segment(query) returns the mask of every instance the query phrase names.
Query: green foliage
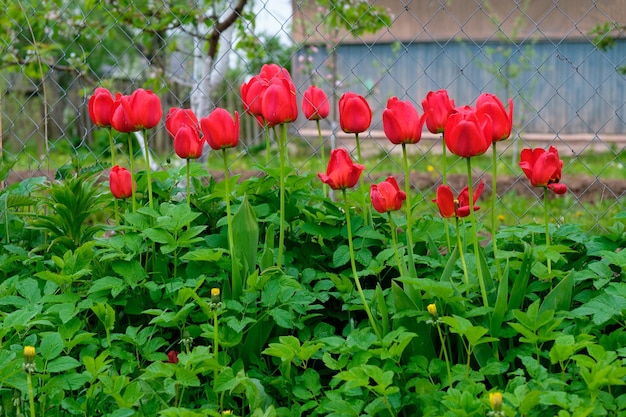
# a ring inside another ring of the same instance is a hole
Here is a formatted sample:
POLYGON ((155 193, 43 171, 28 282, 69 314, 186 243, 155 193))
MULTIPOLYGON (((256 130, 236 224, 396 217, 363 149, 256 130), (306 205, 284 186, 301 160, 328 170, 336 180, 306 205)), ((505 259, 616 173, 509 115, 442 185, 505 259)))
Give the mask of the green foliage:
MULTIPOLYGON (((54 182, 33 178, 0 191, 3 206, 0 259, 0 399, 4 411, 25 413, 28 391, 21 350, 24 345, 36 346, 34 382, 38 415, 219 416, 229 409, 237 416, 393 416, 406 415, 483 416, 493 411, 488 393, 503 393, 502 415, 547 416, 620 415, 626 412, 625 328, 622 318, 626 307, 626 213, 618 214, 607 232, 597 236, 574 224, 552 225, 550 246, 546 244, 544 228, 531 224, 502 226, 497 234, 502 273, 498 273, 489 241, 476 256, 462 246, 448 252, 442 219, 420 214, 413 225, 415 277, 400 274, 386 217, 373 212, 371 221, 364 222, 356 193, 348 193, 356 265, 365 300, 379 328, 373 331, 352 277, 344 204, 323 196, 316 174, 290 172, 286 178, 286 244, 282 269, 275 265, 279 200, 277 171, 269 166, 263 176, 230 180, 235 249, 229 250, 224 199, 227 187, 194 165, 193 193, 187 205, 180 168, 154 172, 155 209, 148 209, 141 189, 145 176, 139 172, 139 208, 133 213, 130 204, 119 200, 119 223, 113 224, 111 196, 89 168, 77 174, 65 169, 54 182), (476 268, 481 263, 493 282, 486 286, 488 305, 484 306, 476 268), (469 270, 467 282, 462 270, 461 250, 469 270), (427 305, 436 304, 437 315, 430 314, 427 305)), ((405 232, 400 230, 400 260, 406 262, 405 232)), ((458 229, 462 241, 468 240, 464 224, 458 229)), ((397 216, 397 228, 405 228, 407 223, 397 216)))

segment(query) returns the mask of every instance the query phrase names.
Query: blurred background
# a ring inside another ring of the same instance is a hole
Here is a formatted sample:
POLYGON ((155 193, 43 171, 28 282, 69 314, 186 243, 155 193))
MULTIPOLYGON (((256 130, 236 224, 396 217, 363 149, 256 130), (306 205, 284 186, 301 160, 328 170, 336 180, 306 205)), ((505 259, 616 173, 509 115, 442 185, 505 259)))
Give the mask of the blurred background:
MULTIPOLYGON (((488 92, 515 102, 514 131, 510 140, 499 143, 498 190, 503 224, 513 224, 537 217, 537 198, 516 164, 523 147, 557 147, 565 163, 562 180, 571 188, 552 210, 556 222, 583 222, 592 230, 609 228, 614 215, 626 209, 626 3, 622 0, 489 0, 320 0, 221 0, 217 1, 167 0, 110 0, 103 2, 91 0, 2 0, 6 11, 0 18, 0 109, 2 126, 0 140, 0 172, 4 188, 25 178, 44 175, 54 179, 56 171, 74 160, 109 168, 109 132, 91 124, 86 103, 96 86, 127 94, 142 86, 160 95, 165 115, 170 107, 190 107, 201 118, 218 106, 243 113, 239 87, 265 63, 275 63, 289 68, 300 94, 312 83, 323 88, 332 100, 330 117, 321 124, 326 151, 337 146, 354 151, 355 141, 338 128, 337 99, 348 90, 365 96, 375 114, 370 130, 361 136, 368 182, 401 172, 399 152, 383 135, 381 114, 390 96, 413 101, 421 114, 421 102, 428 92, 445 88, 458 105, 473 105, 479 93, 488 92)), ((437 213, 431 202, 441 178, 441 138, 424 131, 422 142, 410 148, 414 186, 426 212, 437 213)), ((295 173, 323 171, 316 126, 302 117, 290 126, 290 162, 295 173)), ((242 143, 231 169, 247 175, 261 175, 257 164, 265 163, 263 134, 253 118, 242 114, 242 143)), ((163 124, 149 133, 154 170, 180 165, 163 124)), ((475 158, 475 178, 490 183, 491 158, 475 158)), ((452 156, 448 163, 453 187, 456 173, 461 178, 466 165, 452 156)), ((219 155, 206 152, 207 170, 220 167, 219 155)), ((115 144, 124 153, 127 139, 117 136, 115 144)), ((141 140, 134 149, 141 165, 141 140)))

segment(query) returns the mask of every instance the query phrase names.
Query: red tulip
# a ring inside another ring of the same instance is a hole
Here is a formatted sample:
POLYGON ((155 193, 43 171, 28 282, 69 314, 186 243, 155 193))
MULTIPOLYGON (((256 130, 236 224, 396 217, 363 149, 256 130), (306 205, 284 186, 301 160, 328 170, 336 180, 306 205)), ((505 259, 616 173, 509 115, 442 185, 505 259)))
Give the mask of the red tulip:
POLYGON ((200 138, 198 130, 188 125, 182 125, 178 130, 173 141, 175 153, 181 158, 186 159, 198 159, 202 154, 204 144, 204 140, 200 138))
POLYGON ((476 104, 477 112, 487 114, 491 117, 492 123, 492 141, 500 141, 509 138, 512 129, 513 115, 513 102, 511 98, 508 99, 508 114, 502 103, 494 94, 484 93, 478 97, 476 104))
POLYGON ((129 96, 124 96, 118 93, 112 110, 111 125, 118 131, 127 133, 137 131, 143 129, 149 129, 155 127, 160 121, 163 115, 160 100, 156 95, 149 90, 137 89, 129 96))
POLYGON ((370 197, 374 208, 380 213, 384 213, 386 212, 400 210, 403 202, 407 198, 406 193, 400 190, 397 182, 393 176, 390 176, 384 181, 378 184, 372 184, 370 188, 370 197))
POLYGON ((455 106, 454 101, 449 98, 447 91, 442 89, 434 92, 430 91, 422 102, 423 111, 428 115, 426 119, 426 126, 431 133, 443 133, 445 125, 449 115, 454 111, 455 106))
POLYGON ((167 354, 168 359, 168 363, 175 364, 177 364, 179 361, 178 356, 178 352, 174 350, 170 350, 167 354))
POLYGON ((97 87, 88 102, 88 109, 91 120, 96 125, 100 127, 107 127, 111 126, 111 117, 114 100, 112 95, 108 89, 101 87, 97 87))
POLYGON ((181 126, 188 126, 194 129, 199 130, 199 122, 196 116, 191 109, 175 108, 170 108, 165 121, 165 126, 167 131, 172 138, 175 138, 177 133, 181 126))
POLYGON ((520 160, 519 165, 533 186, 542 187, 546 187, 557 194, 564 194, 567 190, 567 186, 560 183, 563 161, 559 158, 558 151, 555 147, 551 146, 547 151, 542 148, 535 148, 534 150, 526 148, 521 151, 520 160))
POLYGON ((467 158, 483 154, 488 150, 492 142, 492 137, 491 118, 484 113, 479 113, 474 109, 468 106, 456 110, 448 118, 444 130, 444 141, 449 150, 456 155, 467 158))
POLYGON ((399 144, 406 143, 415 144, 419 142, 421 138, 423 124, 425 119, 426 112, 420 117, 416 108, 412 105, 410 101, 402 101, 397 99, 397 97, 392 97, 388 100, 386 109, 382 112, 383 127, 386 137, 394 144, 399 144))
POLYGON ((298 113, 296 90, 294 84, 288 79, 281 77, 274 77, 263 95, 262 104, 262 116, 270 126, 291 122, 297 119, 298 113))
POLYGON ((264 64, 259 72, 259 76, 263 79, 269 82, 276 78, 280 78, 293 82, 292 78, 287 69, 278 65, 278 64, 271 63, 269 64, 264 64))
POLYGON ((309 120, 316 120, 325 119, 330 114, 330 105, 326 93, 318 87, 312 85, 303 93, 302 110, 305 116, 309 120))
MULTIPOLYGON (((464 187, 456 200, 449 186, 441 184, 437 190, 437 197, 434 201, 438 206, 441 216, 446 218, 455 216, 461 218, 466 217, 470 214, 469 187, 464 187)), ((472 203, 475 204, 484 189, 484 182, 481 180, 475 190, 472 203)), ((481 208, 478 206, 474 205, 473 209, 476 211, 481 208)))
POLYGON ((137 130, 130 120, 129 114, 126 112, 122 103, 123 100, 127 100, 130 98, 128 96, 124 96, 120 93, 117 93, 115 99, 114 103, 111 109, 111 126, 116 130, 120 132, 127 133, 133 132, 137 130))
POLYGON ((251 78, 247 83, 242 84, 240 91, 245 112, 258 117, 262 116, 262 101, 263 95, 269 85, 268 81, 257 75, 251 78))
POLYGON ((372 123, 372 111, 366 99, 362 96, 352 92, 345 92, 339 100, 339 116, 341 129, 346 133, 360 133, 366 131, 372 123))
POLYGON ((240 125, 238 112, 234 112, 234 117, 226 110, 222 108, 216 108, 206 117, 200 118, 200 125, 205 139, 211 148, 215 150, 226 148, 237 147, 240 134, 240 125))
POLYGON ((326 174, 318 173, 319 178, 325 183, 335 190, 350 188, 354 187, 357 183, 361 174, 365 167, 360 164, 354 164, 349 154, 344 148, 338 148, 331 151, 330 159, 328 165, 326 174))
POLYGON ((126 169, 116 165, 111 169, 109 177, 109 182, 110 190, 114 197, 118 199, 124 199, 132 196, 132 190, 134 186, 132 179, 131 172, 126 169))

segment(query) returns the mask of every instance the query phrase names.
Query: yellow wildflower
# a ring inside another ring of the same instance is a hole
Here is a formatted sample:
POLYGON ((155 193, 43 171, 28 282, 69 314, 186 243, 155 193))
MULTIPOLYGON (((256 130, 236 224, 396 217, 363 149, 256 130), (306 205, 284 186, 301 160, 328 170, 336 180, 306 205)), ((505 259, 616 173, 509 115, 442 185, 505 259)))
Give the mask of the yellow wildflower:
POLYGON ((427 310, 432 316, 436 318, 438 314, 436 304, 432 303, 427 306, 427 310))
POLYGON ((502 407, 502 393, 500 392, 490 392, 489 394, 489 398, 493 411, 497 413, 501 411, 502 407))

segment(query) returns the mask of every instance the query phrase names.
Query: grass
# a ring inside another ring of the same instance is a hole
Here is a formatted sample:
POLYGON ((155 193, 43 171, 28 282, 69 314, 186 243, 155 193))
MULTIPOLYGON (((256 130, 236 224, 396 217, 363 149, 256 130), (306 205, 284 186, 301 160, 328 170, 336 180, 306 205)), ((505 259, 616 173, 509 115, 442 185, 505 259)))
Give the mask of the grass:
MULTIPOLYGON (((577 199, 575 194, 569 194, 551 199, 550 212, 557 224, 570 223, 582 224, 586 230, 601 232, 610 227, 616 214, 626 210, 626 196, 613 197, 600 195, 595 198, 577 199)), ((593 177, 602 180, 625 179, 626 151, 590 154, 578 157, 563 156, 563 182, 567 184, 579 176, 593 177)), ((53 146, 47 158, 42 159, 27 150, 20 154, 13 169, 17 172, 34 172, 39 169, 53 171, 71 162, 73 152, 84 167, 98 163, 110 164, 109 154, 96 155, 90 150, 73 151, 62 145, 53 146)), ((531 195, 520 195, 514 192, 505 192, 500 199, 500 203, 496 209, 502 226, 523 223, 541 223, 543 216, 543 207, 540 200, 531 195)), ((300 174, 327 170, 308 143, 291 139, 289 164, 300 174)), ((381 151, 377 156, 371 156, 364 161, 370 181, 376 181, 387 175, 401 176, 401 158, 397 153, 381 151)), ((434 181, 440 180, 444 161, 443 156, 428 149, 423 150, 417 145, 418 151, 411 154, 412 172, 429 173, 434 181)), ((231 160, 231 171, 261 170, 265 150, 263 146, 251 146, 247 148, 239 146, 240 152, 231 160)), ((499 158, 498 176, 516 178, 523 183, 526 181, 517 165, 515 155, 508 154, 499 158)), ((487 154, 472 159, 475 180, 491 173, 491 157, 487 154)), ((421 190, 424 194, 422 199, 416 202, 416 212, 437 215, 436 207, 431 202, 435 190, 421 190)), ((448 175, 466 175, 465 161, 453 155, 445 159, 448 175)), ((209 169, 219 171, 222 164, 219 153, 210 152, 206 164, 209 169)), ((174 154, 159 156, 160 165, 165 169, 180 161, 174 154)), ((487 221, 489 213, 487 202, 484 198, 479 216, 487 221)), ((145 161, 138 149, 135 165, 138 169, 145 169, 145 161)), ((128 165, 127 157, 118 152, 117 158, 120 165, 128 165)), ((271 162, 277 164, 277 155, 271 162)))

